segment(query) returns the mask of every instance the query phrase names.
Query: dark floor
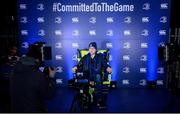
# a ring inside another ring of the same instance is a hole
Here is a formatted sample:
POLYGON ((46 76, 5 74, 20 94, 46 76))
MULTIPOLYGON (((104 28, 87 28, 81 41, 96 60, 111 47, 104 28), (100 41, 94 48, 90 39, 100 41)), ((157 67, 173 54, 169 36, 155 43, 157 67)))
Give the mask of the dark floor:
MULTIPOLYGON (((93 112, 180 112, 180 98, 176 97, 170 93, 167 89, 132 89, 119 88, 109 91, 109 93, 107 103, 107 108, 105 109, 100 109, 102 110, 95 108, 91 111, 93 112)), ((68 88, 62 87, 64 88, 59 88, 55 97, 51 100, 50 100, 48 104, 49 112, 70 112, 70 108, 75 94, 75 92, 72 88, 68 88)), ((10 97, 6 96, 4 98, 0 97, 0 112, 9 112, 8 101, 6 100, 10 97)))
MULTIPOLYGON (((112 90, 109 92, 107 104, 107 108, 102 110, 98 109, 95 109, 91 112, 180 112, 180 98, 178 98, 173 95, 166 89, 127 89, 117 88, 119 89, 112 90)), ((64 88, 60 88, 57 93, 56 97, 49 102, 49 112, 69 112, 72 102, 74 94, 75 94, 73 90, 72 89, 64 88)))

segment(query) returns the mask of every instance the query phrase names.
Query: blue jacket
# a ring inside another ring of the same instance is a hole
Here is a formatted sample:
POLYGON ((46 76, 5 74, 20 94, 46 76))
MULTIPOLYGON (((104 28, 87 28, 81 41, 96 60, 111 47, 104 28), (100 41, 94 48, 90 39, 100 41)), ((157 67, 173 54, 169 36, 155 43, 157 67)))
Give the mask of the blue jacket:
POLYGON ((110 67, 107 63, 105 59, 104 58, 103 54, 99 53, 99 54, 96 53, 94 58, 92 60, 90 53, 86 55, 85 55, 80 61, 77 66, 79 71, 83 72, 84 76, 88 79, 91 80, 95 80, 96 76, 98 75, 102 76, 102 71, 106 71, 106 68, 109 67, 110 67))

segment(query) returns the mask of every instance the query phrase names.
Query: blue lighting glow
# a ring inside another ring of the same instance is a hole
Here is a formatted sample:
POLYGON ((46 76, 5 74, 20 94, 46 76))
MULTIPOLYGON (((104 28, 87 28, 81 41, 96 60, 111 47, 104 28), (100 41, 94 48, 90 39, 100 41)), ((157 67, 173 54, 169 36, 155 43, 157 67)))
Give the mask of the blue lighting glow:
MULTIPOLYGON (((53 65, 57 67, 62 67, 63 72, 58 74, 58 78, 63 79, 63 84, 67 85, 66 81, 73 78, 72 67, 77 64, 77 61, 73 60, 73 56, 76 55, 77 49, 87 49, 89 42, 93 41, 97 43, 99 49, 106 49, 110 48, 110 54, 112 57, 112 61, 109 61, 113 71, 112 80, 120 82, 121 86, 127 86, 122 84, 124 79, 127 85, 129 79, 129 87, 139 87, 139 80, 146 79, 150 81, 157 80, 158 75, 156 70, 159 66, 157 49, 159 42, 166 42, 168 38, 169 19, 171 0, 139 0, 137 3, 137 0, 129 0, 131 1, 123 0, 73 0, 69 1, 65 0, 49 0, 45 1, 39 0, 34 1, 30 0, 17 0, 18 15, 19 37, 21 43, 23 42, 27 42, 31 44, 38 41, 41 42, 45 42, 47 46, 52 46, 52 61, 47 61, 48 65, 53 65), (72 5, 74 4, 85 3, 90 5, 93 1, 98 3, 105 2, 109 4, 113 4, 116 2, 122 5, 128 4, 130 5, 134 5, 134 11, 111 12, 53 12, 53 4, 59 3, 72 5), (148 59, 147 61, 141 61, 140 58, 143 55, 147 55, 148 59), (148 48, 140 48, 141 43, 148 43, 148 48), (27 17, 27 23, 21 23, 21 17, 27 17), (62 43, 62 48, 56 48, 55 45, 58 42, 62 43), (140 72, 140 68, 147 68, 147 73, 140 72), (127 67, 131 70, 128 72, 123 72, 123 67, 127 67), (21 30, 27 30, 29 34, 23 35, 21 32, 21 30), (56 60, 56 55, 62 55, 62 60, 56 60), (40 35, 38 34, 39 30, 44 30, 45 35, 40 35), (128 58, 129 56, 129 60, 122 60, 124 55, 128 58), (44 23, 43 21, 38 22, 39 17, 44 19, 44 23), (20 4, 21 7, 27 9, 20 9, 20 4), (43 9, 38 10, 39 6, 43 9), (162 32, 166 30, 167 34, 162 32), (144 33, 148 30, 148 34, 144 33), (57 23, 57 18, 59 20, 57 23), (161 35, 160 30, 162 30, 161 35)), ((20 51, 22 55, 28 50, 22 47, 21 47, 20 51)))

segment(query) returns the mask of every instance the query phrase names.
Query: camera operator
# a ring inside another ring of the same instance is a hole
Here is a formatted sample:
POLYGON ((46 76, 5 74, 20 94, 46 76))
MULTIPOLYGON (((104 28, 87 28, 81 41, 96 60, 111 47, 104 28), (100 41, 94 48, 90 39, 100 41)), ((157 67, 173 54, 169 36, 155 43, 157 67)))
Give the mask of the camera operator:
POLYGON ((44 73, 39 70, 39 65, 40 65, 42 61, 41 58, 42 56, 38 46, 34 45, 32 45, 29 50, 26 56, 21 58, 20 59, 16 66, 15 66, 13 74, 10 78, 10 83, 11 103, 11 108, 12 112, 47 112, 47 105, 46 101, 55 91, 55 85, 56 87, 55 78, 55 70, 49 67, 46 69, 48 69, 48 73, 44 73))

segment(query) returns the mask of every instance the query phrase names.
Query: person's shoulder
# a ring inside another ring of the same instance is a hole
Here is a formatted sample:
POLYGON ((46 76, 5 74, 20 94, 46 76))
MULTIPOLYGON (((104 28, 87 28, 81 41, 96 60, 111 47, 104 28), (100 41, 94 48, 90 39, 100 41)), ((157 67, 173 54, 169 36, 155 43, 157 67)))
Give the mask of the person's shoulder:
POLYGON ((105 56, 104 55, 103 53, 98 53, 97 56, 99 59, 103 60, 105 56))
POLYGON ((104 56, 103 53, 98 53, 97 54, 99 57, 103 57, 104 56))
POLYGON ((85 55, 81 58, 86 58, 90 57, 90 56, 89 52, 88 54, 85 55))

